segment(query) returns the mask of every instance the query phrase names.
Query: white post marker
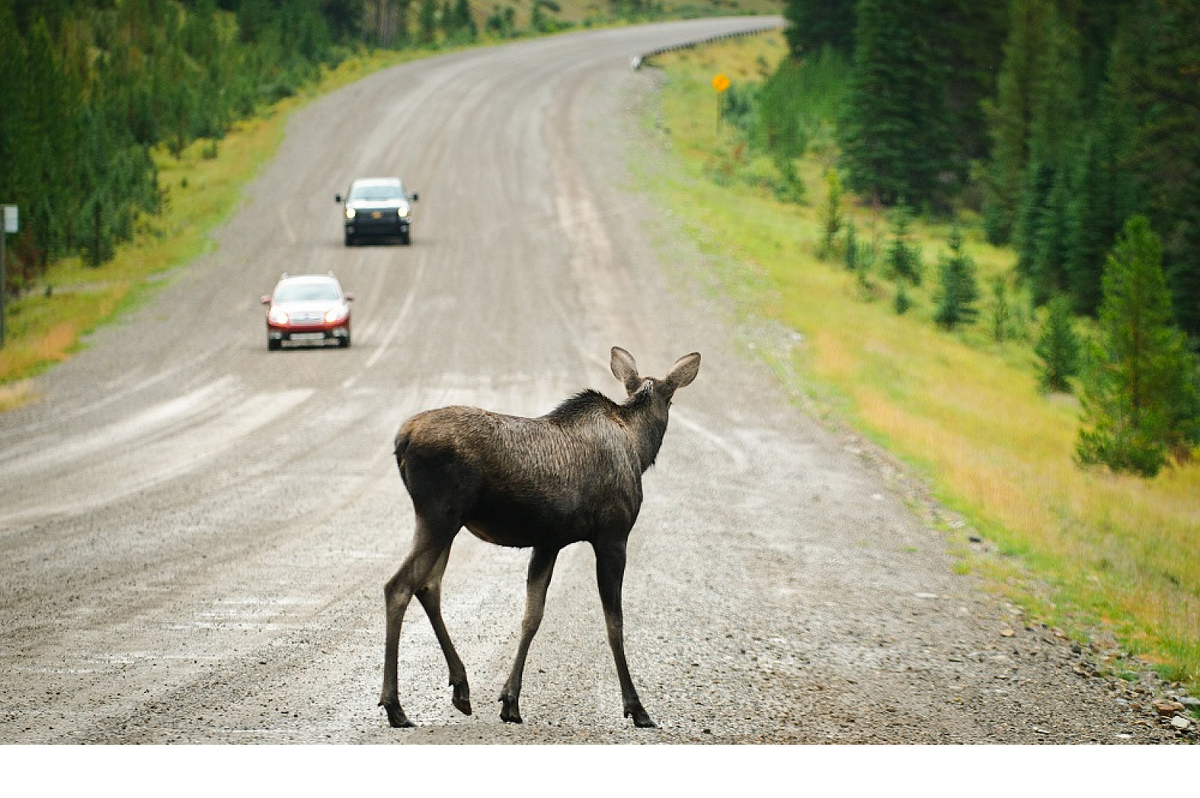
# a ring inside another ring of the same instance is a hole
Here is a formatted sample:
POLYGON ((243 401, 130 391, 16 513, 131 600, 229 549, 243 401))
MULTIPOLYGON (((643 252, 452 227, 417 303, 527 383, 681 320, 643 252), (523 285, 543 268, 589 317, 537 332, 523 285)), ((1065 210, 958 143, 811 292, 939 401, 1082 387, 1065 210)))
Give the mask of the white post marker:
POLYGON ((5 345, 5 332, 6 275, 5 266, 7 234, 18 232, 19 222, 18 207, 14 205, 3 205, 3 229, 0 233, 0 348, 5 345))

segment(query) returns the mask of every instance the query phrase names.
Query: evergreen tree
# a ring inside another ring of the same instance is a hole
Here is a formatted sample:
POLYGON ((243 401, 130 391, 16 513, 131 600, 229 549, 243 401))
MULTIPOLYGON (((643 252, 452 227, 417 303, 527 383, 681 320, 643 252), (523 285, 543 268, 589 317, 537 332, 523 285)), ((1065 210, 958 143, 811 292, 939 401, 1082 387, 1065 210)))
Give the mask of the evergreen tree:
POLYGON ((792 59, 800 59, 819 52, 826 47, 830 47, 849 58, 854 48, 855 0, 787 0, 784 9, 784 17, 791 23, 784 31, 792 59))
POLYGON ((949 165, 944 76, 929 34, 937 25, 931 12, 932 0, 860 0, 857 6, 854 60, 837 132, 848 185, 859 193, 877 198, 889 205, 904 197, 920 205, 945 199, 939 191, 939 177, 949 165))
POLYGON ((114 257, 113 238, 111 230, 111 212, 105 196, 99 193, 88 200, 83 209, 82 218, 86 226, 83 248, 84 263, 94 268, 98 267, 114 257))
POLYGON ((1032 112, 1029 129, 1029 161, 1020 199, 1021 209, 1014 232, 1014 245, 1018 251, 1020 272, 1030 281, 1034 302, 1040 305, 1067 288, 1068 211, 1073 191, 1071 181, 1077 161, 1076 144, 1082 130, 1081 83, 1078 40, 1073 30, 1052 12, 1049 17, 1039 76, 1033 81, 1032 112))
POLYGON ((1154 477, 1165 463, 1169 453, 1183 454, 1200 440, 1200 402, 1196 393, 1195 364, 1186 349, 1184 336, 1172 324, 1171 304, 1162 267, 1162 245, 1145 216, 1131 217, 1108 259, 1103 280, 1103 297, 1100 309, 1101 340, 1093 350, 1090 367, 1085 375, 1083 403, 1084 415, 1077 446, 1077 457, 1082 464, 1103 464, 1115 471, 1126 471, 1154 477))
POLYGON ((1163 236, 1164 261, 1178 324, 1193 337, 1200 337, 1200 72, 1200 5, 1192 0, 1142 0, 1133 5, 1133 15, 1122 28, 1113 74, 1117 89, 1136 114, 1137 124, 1126 166, 1140 194, 1138 206, 1163 236))
POLYGON ((873 301, 876 297, 876 285, 871 276, 871 270, 875 260, 875 248, 872 242, 863 242, 859 241, 856 227, 852 218, 847 224, 843 252, 844 264, 847 270, 854 274, 857 294, 863 301, 873 301))
POLYGON ((842 211, 841 207, 842 193, 841 182, 834 168, 826 171, 826 201, 823 207, 822 214, 823 239, 820 255, 823 258, 833 257, 837 238, 842 226, 842 211))
POLYGON ((456 33, 460 35, 464 35, 468 38, 474 40, 477 36, 477 27, 474 21, 470 5, 468 0, 456 0, 453 11, 453 28, 456 33))
POLYGON ((909 295, 904 281, 899 281, 897 286, 893 304, 894 309, 897 315, 903 315, 912 307, 912 301, 909 295))
POLYGON ((84 93, 84 76, 72 67, 64 48, 56 47, 54 35, 44 19, 39 18, 30 30, 23 73, 23 97, 19 107, 21 149, 16 161, 4 167, 16 169, 19 183, 17 200, 42 194, 58 212, 42 220, 41 239, 52 257, 74 250, 77 243, 71 221, 81 210, 79 197, 76 193, 78 172, 77 152, 82 130, 79 114, 84 93))
POLYGON ((1069 379, 1078 373, 1080 353, 1080 343, 1073 326, 1070 297, 1059 295, 1047 304, 1047 315, 1038 340, 1035 345, 1035 353, 1041 361, 1041 382, 1043 389, 1048 391, 1067 392, 1071 390, 1069 379))
POLYGON ((887 265, 890 275, 901 281, 907 281, 919 286, 922 278, 922 269, 919 250, 912 245, 909 239, 910 234, 911 212, 902 201, 891 213, 891 239, 887 254, 887 265))
POLYGON ((1123 223, 1131 215, 1133 206, 1133 186, 1121 163, 1128 151, 1132 125, 1111 91, 1106 91, 1094 124, 1086 132, 1078 155, 1072 194, 1068 205, 1065 266, 1067 286, 1076 312, 1094 316, 1099 308, 1105 254, 1110 250, 1123 223))
POLYGON ((939 267, 941 282, 941 289, 937 308, 935 312, 935 322, 949 330, 962 323, 972 323, 977 315, 978 287, 976 279, 976 269, 973 259, 963 251, 963 239, 960 231, 956 225, 952 230, 949 239, 950 255, 941 259, 939 267))
POLYGON ((856 227, 852 218, 847 222, 843 252, 843 262, 846 269, 851 272, 857 272, 860 265, 860 246, 858 241, 856 227))
POLYGON ((363 24, 366 17, 366 0, 322 0, 322 10, 328 25, 329 32, 334 40, 340 42, 348 42, 356 39, 364 34, 363 24))
POLYGON ((984 103, 992 146, 984 184, 984 222, 989 241, 996 244, 1007 243, 1012 237, 1029 168, 1029 150, 1030 132, 1039 87, 1042 83, 1051 21, 1054 16, 1053 0, 1011 0, 1008 38, 1004 45, 1002 67, 997 79, 997 95, 994 103, 984 103))
POLYGON ((267 36, 274 20, 274 12, 271 0, 240 0, 237 9, 237 22, 239 34, 243 42, 251 43, 258 42, 267 36))
POLYGON ((952 135, 949 141, 949 164, 956 182, 949 187, 956 189, 969 183, 974 164, 986 159, 990 150, 985 103, 996 94, 996 78, 1003 60, 1003 44, 1009 28, 1008 4, 1004 2, 979 2, 975 0, 932 0, 931 13, 938 26, 927 34, 944 77, 947 120, 952 135))
POLYGON ((990 306, 990 317, 993 340, 997 343, 1001 343, 1009 338, 1011 323, 1011 312, 1008 294, 1008 287, 1003 277, 997 277, 992 280, 992 300, 990 306))
MULTIPOLYGON (((1056 294, 1066 291, 1068 280, 1067 269, 1069 218, 1071 199, 1074 193, 1071 188, 1071 174, 1061 166, 1044 170, 1043 177, 1049 180, 1049 191, 1041 197, 1034 191, 1027 190, 1025 200, 1032 208, 1032 213, 1022 216, 1033 222, 1020 238, 1022 246, 1018 262, 1024 265, 1024 274, 1030 279, 1031 295, 1035 304, 1041 306, 1056 294)), ((1038 185, 1041 181, 1031 181, 1031 186, 1038 185)))
POLYGON ((433 44, 436 38, 438 6, 436 0, 421 0, 418 13, 418 41, 422 44, 433 44))

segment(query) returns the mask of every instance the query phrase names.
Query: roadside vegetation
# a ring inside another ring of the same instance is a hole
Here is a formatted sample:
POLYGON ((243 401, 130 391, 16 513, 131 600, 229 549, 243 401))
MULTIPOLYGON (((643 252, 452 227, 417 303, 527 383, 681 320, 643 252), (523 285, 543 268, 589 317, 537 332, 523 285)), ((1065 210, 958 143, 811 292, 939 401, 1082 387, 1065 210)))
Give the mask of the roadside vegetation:
MULTIPOLYGON (((827 46, 796 57, 795 43, 776 33, 656 57, 666 77, 661 106, 648 124, 664 132, 675 157, 665 170, 653 164, 647 182, 718 263, 717 287, 746 318, 768 319, 794 331, 789 351, 757 347, 806 403, 837 425, 849 425, 907 462, 940 502, 966 523, 945 525, 963 570, 977 573, 1036 618, 1097 646, 1113 673, 1133 672, 1127 652, 1154 663, 1166 677, 1200 686, 1200 467, 1196 462, 1196 361, 1171 305, 1181 299, 1164 279, 1163 246, 1146 214, 1112 227, 1089 270, 1104 283, 1043 293, 1038 270, 1024 268, 1022 243, 998 239, 978 176, 988 168, 986 119, 970 117, 980 149, 955 169, 896 166, 876 182, 869 169, 846 164, 873 157, 869 150, 847 155, 846 141, 847 115, 857 100, 852 55, 827 46), (719 72, 731 78, 719 119, 712 78, 719 72), (1157 395, 1132 397, 1127 389, 1139 380, 1157 395), (1084 297, 1094 297, 1093 314, 1082 312, 1084 297), (1110 460, 1105 445, 1125 454, 1110 460)), ((896 146, 946 145, 920 136, 896 146)), ((887 163, 919 156, 897 151, 887 163)))

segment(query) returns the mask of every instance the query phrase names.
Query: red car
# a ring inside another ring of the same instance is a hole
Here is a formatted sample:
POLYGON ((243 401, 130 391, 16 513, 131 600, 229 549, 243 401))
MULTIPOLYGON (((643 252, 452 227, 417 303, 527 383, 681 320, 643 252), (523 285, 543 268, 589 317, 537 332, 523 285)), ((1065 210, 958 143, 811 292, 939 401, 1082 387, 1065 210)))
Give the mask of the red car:
POLYGON ((340 347, 349 347, 351 342, 351 322, 350 303, 354 296, 344 292, 336 277, 329 275, 305 275, 291 276, 284 274, 277 284, 272 295, 262 297, 262 302, 269 307, 266 319, 268 348, 272 350, 280 349, 284 341, 301 342, 326 342, 334 339, 340 347))

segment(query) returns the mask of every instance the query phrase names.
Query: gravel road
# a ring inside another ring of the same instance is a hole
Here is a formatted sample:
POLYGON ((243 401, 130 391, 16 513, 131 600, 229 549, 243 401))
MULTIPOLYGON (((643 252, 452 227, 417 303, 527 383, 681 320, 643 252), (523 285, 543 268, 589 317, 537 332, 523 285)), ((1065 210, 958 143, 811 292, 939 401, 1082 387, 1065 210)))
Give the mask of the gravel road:
POLYGON ((1010 608, 955 571, 945 538, 912 509, 895 475, 859 443, 808 418, 750 352, 720 299, 704 288, 705 259, 632 185, 626 157, 656 145, 635 121, 661 76, 628 68, 635 53, 746 26, 747 20, 720 18, 571 34, 431 58, 370 76, 295 113, 280 152, 251 184, 241 207, 214 235, 211 251, 171 275, 150 302, 92 336, 85 351, 36 381, 41 400, 0 417, 0 743, 1146 743, 1178 739, 1134 693, 1087 674, 1087 663, 1051 630, 1023 624, 1010 608), (614 343, 632 351, 644 373, 660 376, 682 353, 703 352, 699 378, 679 395, 631 544, 625 587, 626 640, 633 677, 659 730, 638 730, 623 716, 587 546, 563 551, 525 675, 522 726, 502 724, 494 703, 515 652, 528 554, 459 536, 444 582, 444 615, 475 687, 475 715, 462 717, 451 706, 444 661, 418 604, 411 605, 401 646, 401 698, 417 730, 391 730, 378 706, 383 650, 383 586, 408 548, 413 516, 389 450, 399 422, 420 409, 459 403, 536 416, 585 387, 623 396, 606 363, 614 343), (353 348, 267 351, 260 300, 280 274, 330 270, 355 294, 353 348), (335 195, 358 175, 399 173, 418 192, 412 245, 343 246, 335 195))

